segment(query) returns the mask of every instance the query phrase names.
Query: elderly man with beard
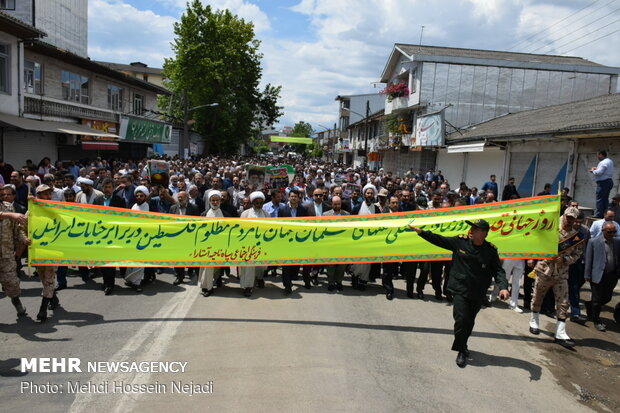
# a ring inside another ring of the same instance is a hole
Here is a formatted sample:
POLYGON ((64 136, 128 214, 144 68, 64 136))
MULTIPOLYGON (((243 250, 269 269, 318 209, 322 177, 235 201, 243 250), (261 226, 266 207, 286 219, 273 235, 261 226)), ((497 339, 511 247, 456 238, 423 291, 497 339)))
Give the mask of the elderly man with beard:
MULTIPOLYGON (((149 279, 154 277, 154 269, 150 266, 145 268, 133 268, 131 272, 125 276, 125 284, 133 289, 137 292, 142 292, 142 286, 145 276, 149 279)), ((147 212, 149 211, 149 203, 147 202, 147 198, 149 191, 147 187, 140 185, 134 189, 134 195, 136 202, 131 206, 131 210, 147 212)))
MULTIPOLYGON (((380 212, 379 208, 375 203, 375 198, 377 195, 377 190, 375 186, 371 184, 367 184, 363 189, 362 192, 364 200, 353 209, 350 215, 364 215, 379 214, 380 212)), ((375 264, 365 263, 360 263, 351 265, 352 277, 352 287, 361 290, 365 290, 365 286, 370 279, 371 267, 375 264)))
POLYGON ((188 202, 196 206, 198 209, 200 214, 202 214, 205 210, 205 204, 203 198, 204 197, 200 195, 198 188, 195 184, 191 184, 193 185, 190 185, 188 193, 189 195, 188 202))
MULTIPOLYGON (((263 273, 266 267, 262 266, 246 266, 241 268, 240 281, 240 285, 243 290, 244 296, 249 297, 251 296, 255 281, 258 277, 258 288, 264 288, 264 284, 263 273)), ((250 194, 250 200, 252 207, 246 210, 241 214, 241 218, 268 218, 269 214, 262 208, 265 200, 265 195, 259 191, 255 191, 250 194)))
MULTIPOLYGON (((178 202, 170 207, 170 214, 192 216, 200 216, 200 212, 197 206, 189 202, 187 192, 183 191, 179 191, 177 194, 177 198, 178 202)), ((175 267, 176 278, 172 285, 178 285, 182 283, 185 277, 185 267, 175 267)), ((190 278, 194 271, 193 268, 190 268, 189 276, 190 278)))
MULTIPOLYGON (((210 296, 213 292, 213 285, 215 279, 217 287, 221 287, 222 281, 223 267, 214 267, 200 267, 199 276, 199 284, 201 288, 201 294, 205 297, 210 296)), ((209 218, 223 218, 224 216, 223 212, 220 207, 221 193, 225 191, 211 190, 206 193, 206 197, 209 203, 209 208, 201 215, 209 218)))

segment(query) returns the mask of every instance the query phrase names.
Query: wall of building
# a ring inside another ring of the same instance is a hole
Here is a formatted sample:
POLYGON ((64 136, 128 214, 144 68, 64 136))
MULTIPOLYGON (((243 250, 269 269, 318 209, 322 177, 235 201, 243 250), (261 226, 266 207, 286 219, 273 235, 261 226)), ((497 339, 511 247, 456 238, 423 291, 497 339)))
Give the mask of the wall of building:
MULTIPOLYGON (((67 71, 89 77, 89 97, 90 101, 89 106, 96 107, 102 109, 108 109, 107 94, 108 84, 116 85, 123 88, 123 112, 127 113, 133 111, 133 94, 138 93, 145 96, 145 104, 143 108, 157 110, 157 98, 155 93, 132 86, 127 85, 122 82, 107 77, 103 75, 94 73, 76 66, 62 62, 55 58, 25 50, 25 59, 34 61, 42 64, 43 68, 43 92, 45 96, 57 99, 62 99, 62 84, 61 71, 67 71)), ((72 105, 78 103, 71 101, 72 105)))
POLYGON ((22 47, 17 38, 6 33, 0 32, 0 43, 8 46, 9 56, 9 61, 8 65, 9 69, 8 84, 8 93, 0 92, 0 113, 5 113, 13 115, 19 115, 19 109, 18 90, 16 85, 18 85, 18 66, 18 50, 22 47))
POLYGON ((382 165, 386 172, 391 171, 396 175, 402 177, 413 167, 415 172, 421 167, 425 172, 429 168, 434 168, 436 161, 436 152, 427 150, 419 151, 410 151, 406 153, 402 153, 399 151, 388 150, 383 153, 383 161, 382 165))
POLYGON ((431 103, 427 111, 433 111, 445 108, 446 120, 456 127, 465 127, 507 114, 535 108, 581 100, 610 93, 616 89, 617 76, 586 73, 522 69, 487 66, 478 66, 424 62, 421 71, 421 101, 431 103))
POLYGON ((506 159, 506 152, 497 147, 486 146, 483 152, 455 153, 447 153, 447 149, 439 149, 437 152, 437 160, 435 170, 441 170, 445 178, 450 184, 451 188, 458 188, 460 182, 465 182, 470 187, 477 187, 479 190, 490 178, 490 174, 495 174, 500 191, 507 180, 505 176, 504 167, 506 159))
MULTIPOLYGON (((83 57, 87 57, 88 33, 88 0, 35 0, 35 9, 36 27, 46 32, 48 35, 44 40, 49 43, 83 57)), ((104 18, 107 16, 98 16, 97 18, 104 18)))
POLYGON ((33 26, 35 25, 33 18, 33 2, 30 0, 15 0, 15 10, 5 9, 4 8, 3 12, 8 14, 25 22, 33 26))

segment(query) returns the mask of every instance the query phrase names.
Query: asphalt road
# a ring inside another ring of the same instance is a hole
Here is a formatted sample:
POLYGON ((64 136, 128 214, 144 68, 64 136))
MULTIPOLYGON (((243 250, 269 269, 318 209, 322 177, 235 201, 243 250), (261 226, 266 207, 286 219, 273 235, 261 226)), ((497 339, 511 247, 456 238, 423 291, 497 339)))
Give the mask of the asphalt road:
MULTIPOLYGON (((456 367, 452 343, 452 308, 445 302, 406 299, 403 280, 396 280, 397 295, 393 301, 387 301, 380 286, 372 286, 364 292, 353 291, 346 280, 344 293, 328 293, 323 276, 320 285, 306 291, 298 280, 291 297, 283 297, 280 279, 268 278, 266 289, 256 289, 252 299, 244 298, 234 278, 211 297, 203 298, 194 282, 173 287, 171 270, 138 294, 123 286, 119 278, 114 296, 103 296, 100 278, 85 283, 78 277, 69 277, 69 288, 59 293, 62 306, 43 324, 33 321, 39 305, 40 283, 35 279, 22 282, 23 296, 29 315, 18 320, 7 297, 0 299, 0 396, 3 411, 55 412, 200 411, 400 412, 455 411, 548 411, 577 412, 590 410, 554 378, 543 349, 553 339, 545 334, 535 337, 528 334, 528 314, 516 314, 503 303, 481 311, 470 344, 471 358, 466 369, 456 367), (128 372, 37 373, 20 371, 21 357, 77 357, 83 363, 98 361, 172 361, 188 362, 184 373, 128 372), (162 393, 112 392, 113 385, 154 384, 162 393), (68 387, 77 383, 108 384, 107 394, 70 392, 68 387), (62 394, 32 393, 29 382, 41 388, 47 385, 62 385, 62 394), (187 394, 190 389, 204 393, 187 394)), ((541 326, 550 330, 555 327, 549 318, 541 326)), ((608 332, 612 341, 618 342, 617 332, 608 332)), ((433 296, 429 284, 426 297, 433 296)))

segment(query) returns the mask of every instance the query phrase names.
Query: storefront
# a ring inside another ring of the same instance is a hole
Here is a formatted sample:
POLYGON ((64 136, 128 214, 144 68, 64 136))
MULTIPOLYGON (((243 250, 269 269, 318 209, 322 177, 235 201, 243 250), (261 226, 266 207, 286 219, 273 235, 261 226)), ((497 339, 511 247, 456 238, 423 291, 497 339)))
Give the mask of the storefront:
POLYGON ((120 137, 119 144, 119 155, 121 158, 140 159, 147 156, 149 149, 153 151, 153 145, 162 144, 170 144, 172 140, 172 125, 162 122, 125 115, 121 117, 119 133, 120 137))

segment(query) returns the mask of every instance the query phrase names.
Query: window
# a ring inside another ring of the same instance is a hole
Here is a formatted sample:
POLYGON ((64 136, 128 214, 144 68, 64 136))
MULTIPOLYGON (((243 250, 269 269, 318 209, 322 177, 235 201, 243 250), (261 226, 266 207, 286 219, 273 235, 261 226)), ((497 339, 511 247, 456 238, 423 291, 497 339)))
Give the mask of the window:
POLYGON ((41 64, 36 62, 25 60, 24 63, 24 90, 29 93, 42 94, 42 68, 41 64))
POLYGON ((139 115, 143 115, 144 111, 144 96, 136 93, 134 93, 133 104, 133 113, 139 115))
POLYGON ((123 89, 117 86, 113 85, 108 85, 108 109, 116 111, 122 111, 123 101, 123 89))
POLYGON ((62 93, 63 99, 80 103, 87 104, 89 103, 89 78, 81 75, 66 71, 62 71, 61 73, 62 93))
POLYGON ((15 0, 0 0, 0 9, 7 10, 15 10, 15 0))
POLYGON ((9 91, 9 46, 4 44, 0 44, 0 92, 4 92, 8 93, 9 91))

